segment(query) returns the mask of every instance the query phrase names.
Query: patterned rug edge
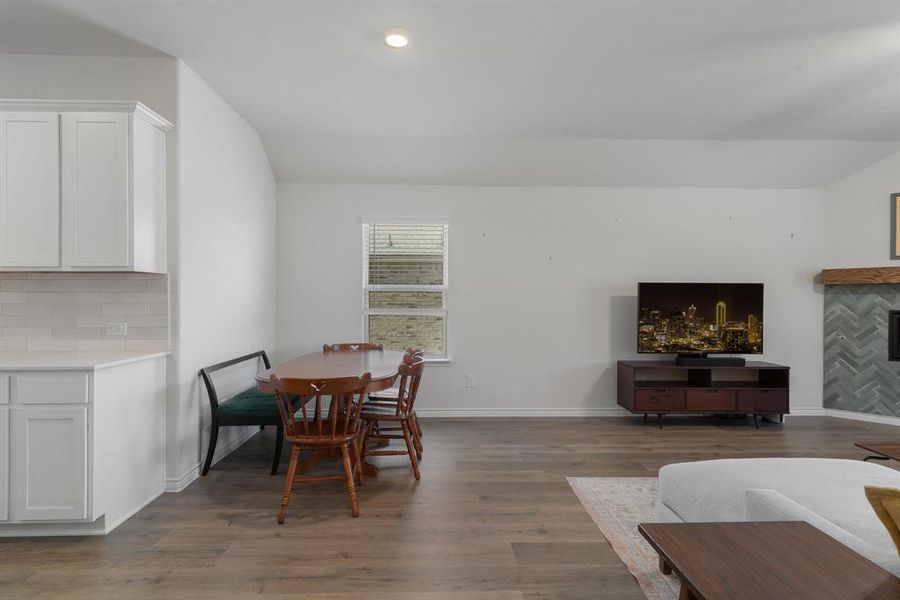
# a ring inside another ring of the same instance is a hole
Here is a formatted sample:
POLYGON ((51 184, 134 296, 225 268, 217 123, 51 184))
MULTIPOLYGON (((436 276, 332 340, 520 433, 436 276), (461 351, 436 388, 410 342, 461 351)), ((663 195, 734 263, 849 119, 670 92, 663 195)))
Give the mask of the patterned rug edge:
POLYGON ((640 552, 620 529, 618 522, 608 511, 602 502, 586 484, 591 480, 601 479, 614 483, 647 483, 651 481, 657 481, 657 477, 566 477, 567 482, 595 524, 638 583, 648 600, 669 600, 672 596, 667 592, 671 589, 663 575, 657 571, 648 572, 640 568, 637 556, 640 552), (600 514, 603 510, 607 514, 600 514))

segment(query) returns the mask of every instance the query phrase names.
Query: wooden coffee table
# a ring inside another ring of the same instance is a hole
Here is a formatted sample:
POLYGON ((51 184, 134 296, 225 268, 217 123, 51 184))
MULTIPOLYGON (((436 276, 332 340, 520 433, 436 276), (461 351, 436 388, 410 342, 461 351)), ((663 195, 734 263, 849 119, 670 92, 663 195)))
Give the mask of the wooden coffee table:
POLYGON ((878 460, 895 460, 900 461, 900 443, 894 442, 859 442, 854 445, 873 454, 862 459, 866 461, 871 459, 878 460))
POLYGON ((643 523, 638 529, 660 556, 660 568, 664 573, 675 572, 681 580, 680 600, 759 600, 764 598, 802 600, 842 599, 893 600, 900 598, 900 579, 805 522, 739 522, 735 523, 643 523))

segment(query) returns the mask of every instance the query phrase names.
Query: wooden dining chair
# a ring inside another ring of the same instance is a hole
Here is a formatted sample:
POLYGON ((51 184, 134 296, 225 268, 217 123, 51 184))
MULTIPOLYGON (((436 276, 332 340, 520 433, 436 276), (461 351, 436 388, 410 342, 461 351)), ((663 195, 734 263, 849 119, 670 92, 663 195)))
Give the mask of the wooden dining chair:
POLYGON ((351 352, 374 351, 383 351, 384 347, 383 344, 377 344, 361 342, 355 343, 346 343, 326 344, 322 347, 324 352, 351 352))
MULTIPOLYGON (((369 394, 367 404, 372 406, 385 405, 390 407, 395 405, 397 401, 398 390, 395 386, 391 388, 369 394)), ((411 426, 411 430, 418 460, 421 460, 424 449, 422 439, 424 436, 424 432, 417 417, 417 413, 413 410, 410 418, 411 426)), ((405 353, 424 358, 424 350, 412 348, 407 348, 405 353)))
POLYGON ((399 381, 396 401, 392 404, 380 404, 368 401, 363 407, 361 413, 365 432, 362 444, 363 461, 367 455, 375 456, 384 455, 408 455, 416 481, 420 479, 418 464, 418 452, 414 442, 414 425, 412 421, 415 403, 425 363, 423 357, 412 354, 405 354, 402 362, 398 369, 399 381), (368 442, 387 442, 393 439, 404 439, 407 451, 395 450, 369 449, 368 442), (392 423, 396 425, 384 427, 382 423, 392 423), (389 431, 400 431, 400 434, 386 433, 389 431))
POLYGON ((367 373, 360 377, 311 380, 305 379, 281 379, 273 373, 271 379, 284 429, 284 437, 292 446, 278 518, 279 525, 284 522, 290 497, 295 483, 310 483, 344 479, 354 518, 360 515, 356 489, 357 480, 362 485, 362 462, 361 449, 363 433, 360 416, 366 388, 371 381, 371 374, 367 373), (297 476, 299 454, 302 449, 311 449, 313 453, 308 462, 316 462, 332 450, 340 450, 343 465, 343 474, 326 476, 297 476), (330 396, 326 414, 321 413, 324 407, 323 400, 330 396))

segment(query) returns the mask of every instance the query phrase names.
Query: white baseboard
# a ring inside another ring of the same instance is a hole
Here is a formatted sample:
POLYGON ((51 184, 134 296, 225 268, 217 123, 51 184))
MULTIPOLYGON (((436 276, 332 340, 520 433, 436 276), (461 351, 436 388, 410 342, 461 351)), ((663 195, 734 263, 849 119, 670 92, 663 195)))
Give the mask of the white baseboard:
POLYGON ((200 468, 199 463, 187 471, 186 473, 179 477, 165 479, 165 492, 181 492, 191 483, 199 477, 200 468))
MULTIPOLYGON (((258 426, 249 426, 244 434, 224 444, 217 444, 216 450, 213 456, 212 466, 214 465, 241 446, 259 432, 258 426)), ((165 483, 165 492, 177 493, 182 491, 200 476, 200 471, 202 463, 199 463, 181 476, 174 478, 166 478, 165 483)))
POLYGON ((136 514, 163 494, 166 490, 163 490, 158 493, 150 497, 130 511, 122 516, 113 523, 106 523, 103 533, 108 534, 127 520, 136 514))
POLYGON ((786 415, 786 419, 792 416, 827 416, 844 419, 891 425, 896 426, 900 426, 900 417, 870 414, 836 409, 824 408, 796 408, 792 407, 790 415, 786 415))
POLYGON ((416 409, 418 416, 425 417, 610 417, 637 416, 620 407, 605 407, 603 408, 484 408, 416 409))

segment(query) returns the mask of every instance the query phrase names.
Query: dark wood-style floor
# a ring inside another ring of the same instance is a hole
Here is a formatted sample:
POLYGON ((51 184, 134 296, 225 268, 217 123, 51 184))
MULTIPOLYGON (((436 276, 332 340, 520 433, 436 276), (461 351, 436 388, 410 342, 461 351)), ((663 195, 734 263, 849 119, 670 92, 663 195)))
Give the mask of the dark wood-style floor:
POLYGON ((652 476, 666 463, 726 457, 795 456, 861 458, 865 454, 852 446, 859 439, 897 439, 897 428, 825 417, 795 417, 782 426, 764 423, 758 432, 744 421, 671 418, 663 431, 637 418, 489 419, 432 419, 424 420, 426 452, 418 485, 402 458, 381 460, 382 476, 361 488, 361 518, 351 518, 343 488, 338 483, 302 487, 292 501, 287 522, 280 527, 275 521, 283 478, 267 475, 274 431, 261 433, 180 494, 165 494, 107 537, 0 540, 0 598, 164 599, 289 598, 303 600, 323 599, 480 600, 643 598, 636 583, 606 542, 565 482, 565 476, 652 476))

